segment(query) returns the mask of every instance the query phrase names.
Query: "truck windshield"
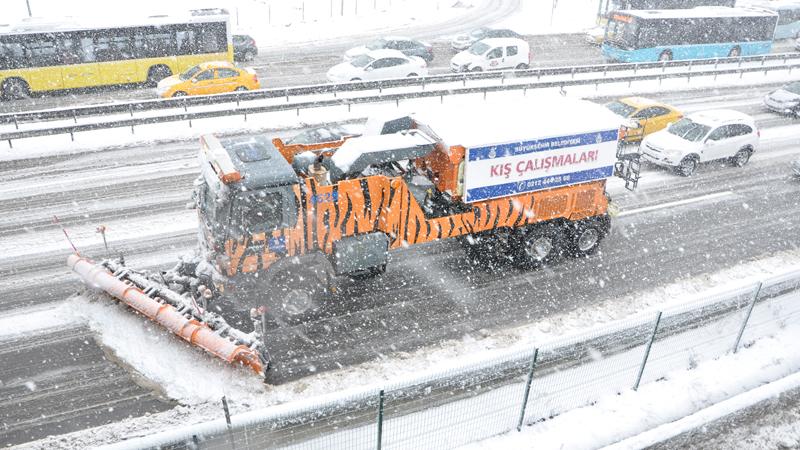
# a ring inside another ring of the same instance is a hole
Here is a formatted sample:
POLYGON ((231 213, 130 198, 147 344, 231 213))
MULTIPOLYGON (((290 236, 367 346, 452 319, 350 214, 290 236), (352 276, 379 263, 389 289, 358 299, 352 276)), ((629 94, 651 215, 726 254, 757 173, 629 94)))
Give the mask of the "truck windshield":
POLYGON ((256 233, 274 230, 278 228, 283 221, 281 194, 278 192, 271 192, 259 191, 239 196, 237 200, 238 207, 236 217, 238 224, 245 233, 256 233))
POLYGON ((696 142, 700 140, 710 131, 710 127, 692 121, 691 119, 683 118, 669 127, 667 132, 692 142, 696 142))

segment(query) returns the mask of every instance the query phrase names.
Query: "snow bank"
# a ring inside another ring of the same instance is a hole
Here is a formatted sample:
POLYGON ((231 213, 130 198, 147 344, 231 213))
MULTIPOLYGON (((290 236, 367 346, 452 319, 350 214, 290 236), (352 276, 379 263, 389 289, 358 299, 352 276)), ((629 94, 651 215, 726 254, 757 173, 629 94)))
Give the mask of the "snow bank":
POLYGON ((521 434, 514 431, 505 435, 462 447, 467 450, 506 448, 525 449, 593 449, 616 443, 609 449, 630 449, 643 448, 789 389, 800 386, 800 355, 795 344, 800 337, 800 325, 794 324, 772 338, 766 338, 739 352, 711 361, 702 362, 693 370, 672 372, 665 380, 644 385, 637 391, 627 391, 620 394, 607 396, 593 405, 573 410, 547 421, 523 428, 521 434), (618 441, 646 430, 652 430, 623 441, 618 441), (747 391, 771 382, 776 382, 751 392, 747 391), (697 412, 724 400, 726 401, 705 411, 697 412))

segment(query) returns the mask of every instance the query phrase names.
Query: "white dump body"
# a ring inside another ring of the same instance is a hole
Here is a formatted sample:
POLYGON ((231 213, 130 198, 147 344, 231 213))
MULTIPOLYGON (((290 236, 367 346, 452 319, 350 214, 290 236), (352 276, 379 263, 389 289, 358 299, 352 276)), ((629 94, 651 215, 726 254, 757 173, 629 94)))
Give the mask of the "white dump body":
POLYGON ((478 110, 454 107, 432 109, 421 114, 414 114, 415 119, 429 126, 447 146, 461 145, 466 149, 464 177, 464 202, 473 202, 604 179, 613 175, 621 119, 601 105, 587 101, 560 97, 533 97, 506 103, 488 105, 478 110))

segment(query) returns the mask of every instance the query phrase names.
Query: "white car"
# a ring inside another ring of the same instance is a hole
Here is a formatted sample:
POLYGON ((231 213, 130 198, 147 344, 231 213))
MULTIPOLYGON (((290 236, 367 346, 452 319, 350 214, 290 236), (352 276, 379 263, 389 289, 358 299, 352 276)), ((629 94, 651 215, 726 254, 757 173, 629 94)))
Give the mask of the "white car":
POLYGON ((493 38, 481 40, 475 43, 468 49, 457 54, 451 59, 451 72, 478 72, 486 70, 505 69, 526 69, 530 66, 531 58, 529 46, 527 42, 521 39, 513 38, 493 38))
POLYGON ((341 63, 329 69, 326 75, 328 80, 335 83, 409 77, 428 76, 428 70, 426 62, 421 58, 415 56, 409 57, 396 50, 375 50, 355 57, 350 61, 341 63))
POLYGON ((644 138, 640 150, 643 160, 658 165, 672 167, 681 175, 688 176, 694 172, 700 162, 728 159, 738 167, 744 166, 758 147, 760 135, 753 118, 748 115, 734 110, 718 109, 694 113, 672 124, 667 128, 644 138))

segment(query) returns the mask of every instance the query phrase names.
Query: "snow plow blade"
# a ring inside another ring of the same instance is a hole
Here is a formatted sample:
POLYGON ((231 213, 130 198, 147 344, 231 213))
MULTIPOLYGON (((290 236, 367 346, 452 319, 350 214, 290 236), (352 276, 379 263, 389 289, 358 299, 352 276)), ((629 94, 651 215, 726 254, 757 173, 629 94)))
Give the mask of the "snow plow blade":
POLYGON ((198 311, 187 305, 174 305, 176 296, 180 300, 180 295, 171 292, 172 302, 162 297, 166 288, 161 286, 157 289, 147 286, 144 291, 139 284, 145 284, 144 277, 138 275, 137 284, 124 268, 116 269, 107 265, 109 263, 97 264, 86 258, 73 254, 68 257, 67 265, 81 277, 87 286, 104 291, 188 342, 232 364, 240 364, 249 367, 263 377, 269 365, 268 357, 259 351, 260 344, 242 332, 227 325, 224 320, 210 312, 198 311), (146 293, 149 287, 150 294, 146 293))

